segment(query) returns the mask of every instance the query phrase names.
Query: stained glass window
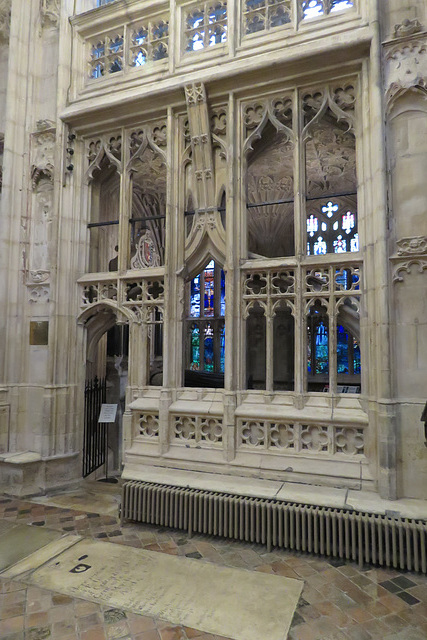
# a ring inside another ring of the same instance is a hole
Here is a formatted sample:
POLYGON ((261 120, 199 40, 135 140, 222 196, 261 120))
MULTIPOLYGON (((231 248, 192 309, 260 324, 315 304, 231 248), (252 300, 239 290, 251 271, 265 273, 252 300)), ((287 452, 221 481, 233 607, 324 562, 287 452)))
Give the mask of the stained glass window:
POLYGON ((328 381, 329 367, 329 327, 328 314, 319 299, 311 306, 307 321, 307 363, 308 385, 308 390, 318 391, 322 390, 321 385, 328 381))
POLYGON ((186 371, 197 371, 214 374, 219 374, 209 382, 205 378, 198 380, 196 374, 191 374, 191 385, 188 381, 189 377, 186 372, 186 386, 223 386, 223 377, 225 362, 225 273, 212 259, 205 267, 202 272, 193 278, 188 285, 188 314, 189 342, 188 355, 186 359, 186 371))
POLYGON ((337 373, 339 377, 339 382, 345 382, 341 378, 342 374, 356 375, 360 375, 361 371, 361 364, 360 347, 355 337, 343 325, 338 325, 337 330, 337 373))
POLYGON ((225 326, 224 326, 221 331, 220 340, 220 370, 223 374, 224 373, 225 367, 225 326))
POLYGON ((214 317, 214 263, 212 260, 205 269, 204 274, 204 317, 214 317))
POLYGON ((204 371, 214 371, 214 344, 213 342, 214 338, 214 334, 213 329, 210 323, 205 326, 204 337, 204 371))
POLYGON ((191 282, 191 298, 190 315, 193 317, 200 317, 200 275, 194 278, 191 282))
POLYGON ((307 255, 320 255, 328 253, 358 252, 359 246, 357 227, 357 214, 355 210, 343 209, 352 199, 355 203, 355 195, 351 194, 344 199, 329 200, 323 204, 315 198, 307 206, 308 212, 315 207, 317 213, 310 213, 307 217, 307 255))
POLYGON ((200 370, 200 331, 198 325, 193 324, 191 328, 191 370, 200 370))

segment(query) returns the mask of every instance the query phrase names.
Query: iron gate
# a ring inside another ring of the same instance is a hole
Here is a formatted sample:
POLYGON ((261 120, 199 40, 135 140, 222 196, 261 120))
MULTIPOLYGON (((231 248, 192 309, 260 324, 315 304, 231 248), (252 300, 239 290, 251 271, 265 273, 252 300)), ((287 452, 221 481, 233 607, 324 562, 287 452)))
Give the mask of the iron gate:
POLYGON ((99 379, 96 377, 92 380, 85 381, 85 410, 84 433, 83 458, 83 478, 87 476, 104 464, 105 460, 106 446, 106 424, 98 422, 99 415, 101 408, 101 404, 106 402, 106 379, 99 379))

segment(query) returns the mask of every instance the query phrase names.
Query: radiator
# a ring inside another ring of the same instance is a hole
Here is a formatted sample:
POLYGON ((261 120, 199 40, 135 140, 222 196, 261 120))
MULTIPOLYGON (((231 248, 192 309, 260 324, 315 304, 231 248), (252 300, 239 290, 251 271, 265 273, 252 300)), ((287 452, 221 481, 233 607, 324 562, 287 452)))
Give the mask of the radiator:
POLYGON ((426 545, 427 523, 419 520, 366 513, 352 510, 314 506, 269 499, 241 496, 218 492, 178 487, 138 481, 128 481, 123 484, 121 511, 121 519, 168 527, 188 531, 189 535, 199 533, 266 545, 269 552, 274 547, 316 554, 358 562, 360 566, 370 564, 426 573, 426 545))

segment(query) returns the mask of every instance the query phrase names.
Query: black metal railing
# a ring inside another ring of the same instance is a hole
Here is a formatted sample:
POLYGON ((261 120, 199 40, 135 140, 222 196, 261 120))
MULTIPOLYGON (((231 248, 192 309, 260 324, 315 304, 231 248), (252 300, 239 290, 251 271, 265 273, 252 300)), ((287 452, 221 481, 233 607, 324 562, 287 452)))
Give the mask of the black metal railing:
POLYGON ((85 388, 85 412, 84 435, 83 458, 83 477, 86 477, 105 463, 106 443, 106 424, 98 422, 100 412, 102 403, 106 403, 106 380, 96 378, 86 381, 85 388))

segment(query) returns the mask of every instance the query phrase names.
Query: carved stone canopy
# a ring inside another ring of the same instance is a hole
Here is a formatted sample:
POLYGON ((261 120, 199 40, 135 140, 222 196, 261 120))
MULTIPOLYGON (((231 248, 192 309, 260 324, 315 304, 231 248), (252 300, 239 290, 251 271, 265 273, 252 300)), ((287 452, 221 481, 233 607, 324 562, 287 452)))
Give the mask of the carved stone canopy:
POLYGON ((385 81, 387 89, 386 94, 386 98, 387 110, 390 112, 398 98, 409 91, 416 91, 427 95, 427 79, 425 70, 427 66, 427 47, 425 43, 422 39, 417 38, 415 39, 405 39, 388 49, 385 56, 385 81))

